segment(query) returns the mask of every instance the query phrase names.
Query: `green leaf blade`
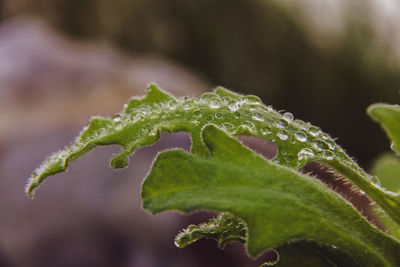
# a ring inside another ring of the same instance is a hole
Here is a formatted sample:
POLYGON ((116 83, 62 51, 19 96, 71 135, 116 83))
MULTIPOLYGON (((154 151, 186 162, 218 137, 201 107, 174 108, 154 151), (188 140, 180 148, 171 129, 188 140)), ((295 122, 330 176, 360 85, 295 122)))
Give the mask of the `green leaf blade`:
POLYGON ((385 131, 392 142, 391 148, 398 154, 400 153, 400 105, 394 105, 377 103, 372 105, 368 107, 367 112, 370 116, 373 119, 379 123, 385 131))
POLYGON ((248 227, 248 237, 247 244, 249 255, 256 256, 267 248, 279 246, 297 240, 313 240, 321 244, 337 246, 366 266, 394 266, 400 264, 400 247, 398 242, 380 232, 363 219, 355 209, 339 196, 332 192, 317 180, 298 173, 293 170, 267 161, 228 136, 212 124, 204 128, 203 137, 212 154, 211 158, 204 158, 178 150, 169 151, 161 153, 155 162, 153 168, 142 187, 143 207, 153 213, 169 210, 177 210, 186 213, 201 209, 208 209, 223 212, 229 212, 245 221, 248 227), (232 157, 238 160, 230 161, 232 157), (243 164, 236 164, 239 160, 243 164))

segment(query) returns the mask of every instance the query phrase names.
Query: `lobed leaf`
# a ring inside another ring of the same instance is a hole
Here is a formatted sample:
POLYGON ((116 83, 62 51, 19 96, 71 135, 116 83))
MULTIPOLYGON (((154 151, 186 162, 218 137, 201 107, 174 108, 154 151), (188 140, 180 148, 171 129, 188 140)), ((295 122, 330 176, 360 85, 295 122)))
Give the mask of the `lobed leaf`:
MULTIPOLYGON (((292 243, 287 243, 278 247, 274 252, 278 255, 275 261, 269 261, 263 264, 262 267, 269 266, 274 266, 278 267, 289 266, 312 266, 321 267, 325 266, 329 267, 344 266, 348 267, 359 266, 354 260, 337 248, 330 246, 323 246, 311 241, 299 241, 292 243)), ((240 242, 245 243, 247 238, 247 226, 242 220, 228 213, 221 213, 218 217, 211 219, 209 222, 198 225, 190 225, 178 234, 175 239, 175 245, 181 248, 185 247, 201 238, 210 238, 214 239, 218 242, 218 246, 223 249, 229 242, 240 242)))
POLYGON ((297 172, 290 168, 266 160, 249 149, 223 131, 211 124, 204 127, 202 131, 202 138, 211 155, 207 157, 187 153, 181 150, 171 150, 159 154, 148 176, 142 186, 143 207, 154 214, 168 210, 175 210, 187 213, 202 209, 206 209, 231 213, 244 221, 248 226, 247 248, 250 255, 254 257, 266 249, 301 240, 312 240, 322 245, 335 246, 346 253, 362 266, 398 266, 400 262, 400 243, 371 226, 351 205, 316 179, 297 172))
POLYGON ((380 123, 382 127, 385 131, 392 142, 391 148, 398 154, 400 153, 400 106, 398 105, 394 105, 378 103, 379 104, 374 104, 368 107, 367 112, 370 116, 372 118, 376 121, 380 123))
POLYGON ((27 194, 33 197, 35 190, 47 177, 66 170, 69 164, 97 146, 116 144, 122 146, 122 152, 111 160, 111 167, 116 168, 122 168, 128 165, 129 157, 138 147, 150 145, 159 140, 161 131, 173 132, 184 131, 190 133, 192 140, 191 152, 198 155, 207 155, 209 152, 199 135, 203 126, 213 122, 232 136, 245 135, 251 135, 265 139, 276 144, 279 150, 274 162, 298 170, 309 161, 317 161, 324 162, 349 179, 382 207, 396 222, 400 223, 400 195, 392 192, 387 192, 379 186, 379 180, 369 175, 352 160, 334 141, 330 136, 311 124, 293 118, 292 114, 287 112, 282 114, 276 111, 270 106, 264 106, 259 98, 255 96, 241 96, 221 87, 217 88, 214 93, 205 93, 199 99, 186 97, 177 99, 169 94, 161 90, 154 84, 149 84, 145 98, 132 98, 123 111, 112 118, 94 117, 73 144, 51 156, 37 169, 33 173, 26 187, 27 194))

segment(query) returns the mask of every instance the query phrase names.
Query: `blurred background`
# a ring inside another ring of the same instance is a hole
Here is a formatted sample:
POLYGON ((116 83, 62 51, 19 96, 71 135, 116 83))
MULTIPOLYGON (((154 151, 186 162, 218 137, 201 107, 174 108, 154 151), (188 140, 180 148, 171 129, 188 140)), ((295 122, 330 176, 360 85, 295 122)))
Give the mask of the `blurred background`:
MULTIPOLYGON (((46 156, 70 143, 93 115, 110 116, 119 111, 132 95, 142 95, 147 84, 153 81, 176 96, 197 96, 220 84, 237 92, 259 95, 267 105, 292 112, 296 117, 313 123, 332 135, 364 168, 369 169, 377 156, 389 149, 389 142, 380 128, 366 116, 365 109, 369 104, 377 102, 400 103, 400 2, 393 0, 338 0, 334 1, 314 0, 213 0, 194 1, 172 0, 157 1, 153 0, 1 0, 0 5, 0 266, 227 266, 257 266, 263 259, 256 261, 249 260, 240 244, 232 245, 221 252, 212 240, 201 241, 183 250, 173 247, 173 237, 185 225, 203 221, 213 214, 201 213, 187 216, 171 213, 151 216, 140 209, 139 186, 158 150, 174 147, 190 148, 190 139, 184 134, 165 135, 157 145, 137 151, 128 168, 116 171, 107 167, 109 157, 118 151, 118 147, 106 147, 98 149, 73 165, 68 172, 48 181, 39 191, 34 201, 27 198, 23 191, 27 178, 46 156)), ((274 150, 266 149, 267 157, 274 150)))

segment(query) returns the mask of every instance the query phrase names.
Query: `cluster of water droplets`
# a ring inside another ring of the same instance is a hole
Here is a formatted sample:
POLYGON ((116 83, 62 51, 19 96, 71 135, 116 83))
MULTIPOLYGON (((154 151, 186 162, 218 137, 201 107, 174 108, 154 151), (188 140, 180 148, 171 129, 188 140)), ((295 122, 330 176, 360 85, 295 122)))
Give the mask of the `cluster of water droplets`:
POLYGON ((147 121, 141 128, 142 135, 157 135, 157 129, 154 120, 181 120, 190 125, 199 127, 207 123, 214 123, 229 134, 233 136, 244 134, 248 134, 264 138, 277 144, 280 151, 274 162, 294 167, 300 167, 310 160, 315 159, 334 160, 337 147, 332 139, 318 128, 300 120, 296 120, 290 112, 281 113, 276 111, 270 106, 265 106, 258 97, 254 96, 233 97, 229 96, 222 96, 212 93, 205 93, 199 99, 186 97, 175 99, 171 99, 166 102, 152 104, 140 105, 127 114, 115 115, 113 119, 115 129, 119 130, 128 122, 133 123, 147 121))

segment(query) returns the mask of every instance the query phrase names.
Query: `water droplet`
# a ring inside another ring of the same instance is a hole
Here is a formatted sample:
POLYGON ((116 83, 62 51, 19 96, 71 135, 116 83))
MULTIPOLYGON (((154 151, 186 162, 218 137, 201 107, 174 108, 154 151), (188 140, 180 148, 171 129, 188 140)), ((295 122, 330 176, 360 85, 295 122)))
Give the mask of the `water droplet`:
POLYGON ((183 110, 188 110, 192 108, 192 103, 188 102, 187 102, 183 104, 180 108, 183 110))
POLYGON ((397 149, 396 146, 394 142, 392 142, 390 146, 392 151, 395 151, 396 153, 397 149))
POLYGON ((307 136, 306 132, 302 130, 298 130, 295 134, 295 138, 299 141, 302 142, 306 142, 307 140, 307 136))
POLYGON ((319 128, 318 128, 314 126, 310 126, 308 129, 308 131, 311 135, 315 137, 319 135, 320 131, 319 128))
POLYGON ((177 101, 176 100, 172 100, 168 102, 167 105, 170 110, 172 110, 176 109, 177 105, 177 101))
POLYGON ((313 141, 313 143, 312 143, 314 147, 315 148, 319 150, 325 150, 329 149, 329 145, 324 141, 320 139, 316 139, 318 140, 313 141))
POLYGON ((336 145, 332 140, 328 139, 324 141, 328 144, 329 148, 329 149, 334 150, 336 146, 336 145))
POLYGON ((326 133, 321 133, 321 138, 325 140, 330 138, 330 136, 326 133))
POLYGON ((215 118, 217 119, 221 119, 223 116, 224 115, 220 112, 219 112, 215 114, 215 118))
POLYGON ((294 117, 292 113, 288 112, 285 112, 282 116, 283 118, 289 122, 293 121, 294 117))
POLYGON ((120 122, 122 117, 122 114, 118 113, 114 115, 112 119, 114 122, 120 122))
POLYGON ((271 133, 271 129, 270 126, 266 126, 261 129, 261 133, 264 135, 267 135, 271 133))
POLYGON ((334 153, 332 151, 326 150, 322 150, 324 151, 321 151, 317 153, 317 157, 323 158, 327 160, 333 160, 335 157, 334 153))
POLYGON ((249 110, 240 110, 239 113, 240 111, 240 116, 243 117, 249 118, 253 115, 252 114, 249 110))
POLYGON ((259 108, 259 104, 250 104, 248 107, 250 111, 254 112, 255 110, 259 108))
POLYGON ((239 101, 238 103, 236 100, 232 100, 228 102, 228 109, 233 112, 237 111, 240 107, 239 101))
POLYGON ((219 126, 223 129, 229 133, 232 133, 233 132, 235 128, 233 124, 226 122, 224 123, 223 123, 219 126))
POLYGON ((287 127, 288 126, 288 122, 287 121, 283 119, 279 119, 275 124, 276 127, 283 129, 287 127))
POLYGON ((133 113, 130 118, 132 122, 135 122, 141 119, 141 114, 137 113, 133 113))
POLYGON ((214 96, 212 97, 208 97, 206 103, 208 104, 210 108, 216 109, 221 107, 221 103, 218 97, 214 96))
POLYGON ((380 186, 381 184, 380 179, 376 176, 372 176, 370 177, 372 182, 373 183, 380 186))
POLYGON ((147 124, 143 126, 141 130, 143 134, 147 134, 152 128, 153 127, 149 124, 147 124))
POLYGON ((288 135, 287 131, 283 130, 279 132, 278 132, 277 136, 282 140, 286 140, 288 139, 288 135))
POLYGON ((306 162, 306 160, 314 157, 314 154, 312 150, 307 148, 303 148, 305 149, 300 150, 297 156, 298 156, 299 161, 305 160, 306 162))
POLYGON ((252 117, 254 120, 260 121, 264 121, 264 119, 263 114, 259 112, 255 112, 252 117))
POLYGON ((240 126, 240 128, 245 129, 246 129, 251 132, 253 132, 255 130, 255 126, 253 122, 249 121, 244 121, 240 126))
POLYGON ((298 125, 303 128, 305 128, 306 124, 305 122, 299 119, 295 119, 294 122, 298 125))
POLYGON ((247 95, 249 96, 244 96, 242 99, 243 102, 248 104, 253 103, 253 104, 262 103, 261 99, 259 97, 252 95, 247 95))

